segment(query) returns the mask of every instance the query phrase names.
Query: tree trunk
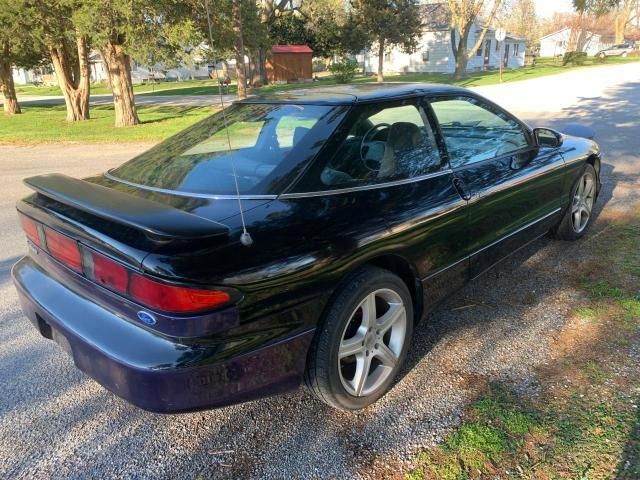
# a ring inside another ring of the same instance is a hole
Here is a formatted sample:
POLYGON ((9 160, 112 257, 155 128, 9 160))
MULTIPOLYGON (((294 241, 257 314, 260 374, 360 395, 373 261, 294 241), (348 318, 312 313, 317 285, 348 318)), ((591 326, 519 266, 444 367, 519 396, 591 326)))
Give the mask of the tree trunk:
POLYGON ((244 49, 240 0, 233 0, 233 9, 232 13, 233 21, 234 46, 236 62, 237 92, 240 99, 243 99, 247 97, 246 88, 246 77, 244 57, 244 49))
POLYGON ((456 45, 455 30, 452 29, 451 37, 452 45, 455 45, 454 51, 456 64, 454 74, 454 79, 457 80, 465 79, 467 75, 468 52, 467 51, 467 41, 469 33, 469 29, 467 28, 461 32, 456 45))
POLYGON ((625 39, 625 30, 627 19, 622 12, 617 14, 614 20, 615 32, 615 43, 618 44, 623 43, 625 39))
POLYGON ((77 35, 76 40, 76 46, 78 57, 77 63, 72 61, 68 45, 64 41, 49 47, 49 51, 59 85, 64 97, 67 112, 66 120, 70 122, 90 119, 89 108, 90 82, 90 68, 88 60, 88 50, 85 36, 77 35))
POLYGON ((10 58, 8 43, 5 43, 2 51, 0 54, 0 89, 2 92, 4 98, 3 105, 4 112, 7 114, 17 114, 21 113, 21 110, 17 100, 13 77, 11 56, 10 58))
POLYGON ((131 73, 130 57, 123 50, 122 45, 109 41, 103 52, 104 57, 107 64, 111 80, 115 115, 115 127, 124 127, 138 125, 140 122, 136 109, 131 73))
POLYGON ((257 64, 259 80, 264 86, 268 83, 266 67, 265 65, 267 56, 267 52, 265 48, 260 48, 258 51, 257 64))
POLYGON ((378 54, 378 62, 377 81, 379 82, 383 82, 384 80, 383 71, 384 73, 384 39, 381 38, 379 41, 378 54))

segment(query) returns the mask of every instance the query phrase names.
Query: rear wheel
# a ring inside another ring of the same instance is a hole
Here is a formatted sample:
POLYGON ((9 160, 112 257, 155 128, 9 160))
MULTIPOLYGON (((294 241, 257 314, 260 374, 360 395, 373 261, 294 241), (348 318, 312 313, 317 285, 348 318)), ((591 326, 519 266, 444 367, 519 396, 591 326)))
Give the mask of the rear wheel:
POLYGON ((565 213, 555 232, 556 237, 563 240, 575 240, 582 237, 585 233, 591 222, 594 204, 597 194, 597 176, 594 167, 588 163, 584 165, 581 175, 572 188, 571 193, 571 204, 565 213))
POLYGON ((312 392, 321 400, 333 407, 345 410, 358 410, 370 405, 386 393, 405 359, 413 328, 413 316, 411 296, 403 281, 388 271, 373 267, 367 267, 358 271, 347 280, 332 302, 323 321, 318 330, 310 351, 305 379, 312 392))

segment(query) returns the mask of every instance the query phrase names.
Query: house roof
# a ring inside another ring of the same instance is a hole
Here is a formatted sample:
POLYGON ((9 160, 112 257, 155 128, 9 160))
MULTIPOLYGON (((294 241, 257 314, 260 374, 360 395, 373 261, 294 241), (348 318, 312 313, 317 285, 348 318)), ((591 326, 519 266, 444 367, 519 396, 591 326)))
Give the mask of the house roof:
POLYGON ((561 29, 543 36, 542 35, 541 40, 546 38, 551 37, 567 30, 570 29, 568 26, 565 26, 565 27, 561 29))
POLYGON ((313 53, 313 50, 309 46, 305 45, 275 45, 271 48, 272 53, 313 53))

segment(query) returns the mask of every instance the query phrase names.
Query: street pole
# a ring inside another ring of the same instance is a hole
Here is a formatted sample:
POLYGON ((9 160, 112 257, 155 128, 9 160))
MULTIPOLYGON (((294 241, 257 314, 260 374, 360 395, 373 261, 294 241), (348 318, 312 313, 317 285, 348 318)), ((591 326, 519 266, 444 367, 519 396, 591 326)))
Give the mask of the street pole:
POLYGON ((503 66, 504 54, 503 52, 504 42, 500 41, 500 50, 499 69, 499 82, 502 83, 502 76, 503 66))
POLYGON ((495 32, 495 38, 499 43, 500 47, 499 52, 500 50, 499 67, 499 82, 502 83, 502 76, 504 56, 503 47, 504 49, 504 41, 506 38, 506 30, 503 28, 498 28, 495 32))

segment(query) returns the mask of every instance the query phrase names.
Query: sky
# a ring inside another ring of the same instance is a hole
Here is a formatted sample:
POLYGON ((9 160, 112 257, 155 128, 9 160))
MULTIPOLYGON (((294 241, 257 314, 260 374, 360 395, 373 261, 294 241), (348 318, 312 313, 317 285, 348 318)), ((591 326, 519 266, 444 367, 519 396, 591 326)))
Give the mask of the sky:
POLYGON ((543 17, 548 17, 552 16, 556 12, 567 12, 572 11, 572 0, 535 0, 536 4, 536 9, 538 16, 543 17))

